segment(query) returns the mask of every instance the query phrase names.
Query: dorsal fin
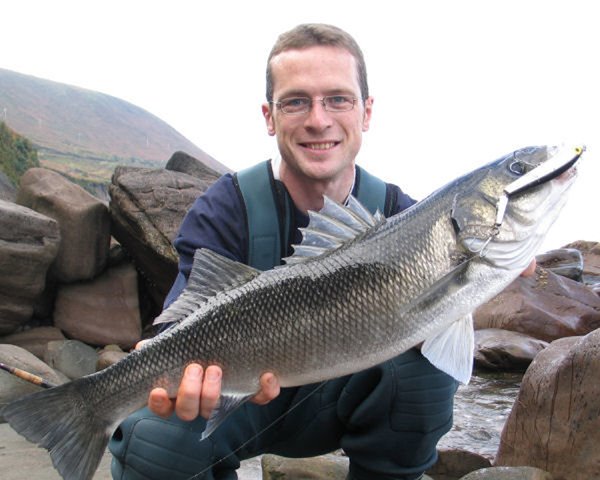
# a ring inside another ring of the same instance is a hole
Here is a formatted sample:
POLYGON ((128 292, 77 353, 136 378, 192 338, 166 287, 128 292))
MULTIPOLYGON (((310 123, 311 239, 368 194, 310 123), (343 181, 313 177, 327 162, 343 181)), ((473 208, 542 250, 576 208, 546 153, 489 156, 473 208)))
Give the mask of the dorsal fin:
POLYGON ((198 309, 210 298, 220 292, 230 290, 246 283, 261 273, 261 271, 230 259, 208 249, 199 249, 195 252, 193 264, 186 288, 178 298, 154 320, 153 325, 172 322, 178 323, 198 309))
POLYGON ((323 208, 319 212, 309 211, 309 225, 301 230, 303 237, 301 244, 293 246, 294 254, 284 259, 287 265, 302 262, 310 258, 317 257, 332 251, 354 240, 358 237, 378 226, 386 220, 378 210, 374 216, 354 197, 350 196, 346 206, 339 204, 325 196, 323 208))

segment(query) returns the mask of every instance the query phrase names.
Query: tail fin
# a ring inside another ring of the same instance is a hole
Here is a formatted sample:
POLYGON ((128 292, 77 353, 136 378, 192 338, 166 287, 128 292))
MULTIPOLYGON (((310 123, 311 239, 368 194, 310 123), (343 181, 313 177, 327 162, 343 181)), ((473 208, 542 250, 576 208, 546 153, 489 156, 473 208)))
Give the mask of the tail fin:
POLYGON ((110 436, 110 425, 96 415, 92 408, 82 398, 81 392, 86 386, 87 379, 80 379, 63 385, 23 397, 7 405, 1 412, 13 429, 30 441, 46 448, 49 452, 54 466, 65 480, 87 480, 91 479, 103 455, 110 436))

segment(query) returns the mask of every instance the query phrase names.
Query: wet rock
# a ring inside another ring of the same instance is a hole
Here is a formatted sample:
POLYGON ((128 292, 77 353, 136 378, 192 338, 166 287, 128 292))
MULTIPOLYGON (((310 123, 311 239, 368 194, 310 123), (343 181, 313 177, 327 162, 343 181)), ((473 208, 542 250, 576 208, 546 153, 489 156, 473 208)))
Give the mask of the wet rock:
POLYGON ((43 359, 47 350, 47 345, 50 341, 65 340, 66 339, 61 330, 55 327, 37 327, 0 338, 0 343, 10 344, 18 346, 28 351, 40 359, 43 359))
POLYGON ((484 329, 475 331, 475 351, 474 355, 475 365, 478 367, 495 370, 512 371, 524 371, 540 351, 547 347, 548 342, 543 341, 522 333, 499 329, 484 329))
POLYGON ((198 178, 183 173, 159 169, 149 169, 125 167, 117 167, 113 175, 110 190, 111 201, 110 208, 113 235, 128 252, 147 285, 155 304, 161 307, 177 273, 178 256, 172 244, 185 214, 194 201, 214 181, 214 177, 198 178))
POLYGON ((59 227, 55 220, 25 207, 13 203, 0 200, 0 335, 12 333, 29 320, 34 312, 33 305, 35 299, 45 288, 47 271, 54 260, 59 249, 60 239, 59 227))
POLYGON ((536 260, 538 265, 554 273, 580 282, 582 278, 584 262, 582 253, 578 249, 572 248, 563 248, 549 251, 545 253, 536 256, 536 260))
POLYGON ((267 454, 262 456, 263 480, 296 480, 300 479, 321 480, 345 480, 348 472, 348 458, 341 455, 331 454, 308 458, 288 458, 270 454, 267 454))
MULTIPOLYGON (((29 352, 18 346, 5 344, 0 344, 0 362, 11 367, 16 367, 39 376, 52 383, 57 384, 61 384, 67 382, 68 378, 63 374, 54 370, 42 361, 29 352)), ((25 395, 42 389, 42 388, 2 370, 0 370, 0 414, 3 407, 10 402, 25 395)))
POLYGON ((600 438, 600 385, 597 378, 600 370, 600 329, 585 336, 561 339, 551 343, 547 348, 538 354, 525 374, 518 396, 504 428, 495 464, 501 466, 529 465, 549 471, 558 480, 584 480, 600 478, 600 463, 598 453, 600 438))
POLYGON ((130 348, 141 339, 141 325, 137 287, 137 273, 131 265, 125 264, 106 270, 103 274, 92 281, 63 286, 59 289, 56 300, 54 314, 54 325, 66 333, 68 337, 82 341, 92 345, 116 344, 124 348, 130 348))
POLYGON ((474 314, 475 329, 496 328, 520 332, 548 342, 568 336, 584 335, 600 327, 600 298, 591 291, 587 286, 538 267, 534 276, 526 278, 520 276, 496 297, 476 310, 474 314))
POLYGON ((58 173, 42 168, 31 168, 21 178, 20 188, 17 193, 17 203, 28 207, 56 220, 60 227, 61 242, 57 257, 51 268, 52 276, 63 283, 93 278, 103 270, 107 261, 110 236, 110 221, 107 207, 99 200, 58 173))
POLYGON ((66 340, 64 341, 53 341, 48 343, 48 348, 44 359, 47 364, 56 370, 58 370, 71 379, 75 379, 95 372, 98 356, 96 350, 88 345, 76 340, 66 340))
POLYGON ((438 448, 438 462, 426 473, 438 480, 458 480, 463 476, 474 471, 491 466, 490 460, 481 455, 460 449, 456 449, 438 448))
POLYGON ((519 466, 517 467, 495 467, 487 468, 473 472, 461 478, 460 480, 556 480, 554 476, 544 470, 532 467, 524 466, 519 466))

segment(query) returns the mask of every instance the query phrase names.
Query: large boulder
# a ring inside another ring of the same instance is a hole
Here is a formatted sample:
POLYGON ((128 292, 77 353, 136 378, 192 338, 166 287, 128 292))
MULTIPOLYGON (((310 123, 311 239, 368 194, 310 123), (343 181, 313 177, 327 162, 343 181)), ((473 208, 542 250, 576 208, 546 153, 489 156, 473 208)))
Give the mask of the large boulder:
POLYGON ((172 243, 175 238, 184 215, 197 197, 202 194, 215 179, 212 174, 204 178, 198 178, 184 173, 159 169, 150 169, 126 167, 116 167, 110 187, 110 210, 113 235, 131 256, 136 266, 144 278, 156 303, 161 306, 177 274, 178 257, 172 243))
POLYGON ((11 335, 0 337, 0 343, 15 345, 24 349, 41 359, 43 359, 47 350, 49 342, 54 341, 67 340, 60 329, 50 326, 45 326, 30 329, 15 333, 11 335))
POLYGON ((22 206, 13 203, 0 200, 0 336, 14 332, 31 318, 33 311, 33 302, 45 288, 47 271, 57 255, 60 243, 60 234, 57 222, 53 219, 22 206))
POLYGON ((131 348, 141 339, 141 324, 137 284, 137 273, 131 264, 123 264, 116 267, 107 269, 102 275, 91 281, 61 286, 57 295, 54 313, 54 325, 66 333, 68 337, 82 341, 89 344, 101 346, 109 344, 116 344, 123 348, 131 348))
POLYGON ((185 173, 211 183, 217 180, 221 175, 220 173, 212 169, 196 158, 182 151, 177 151, 170 158, 165 167, 166 170, 185 173))
POLYGON ((600 478, 600 458, 598 451, 600 439, 600 386, 597 376, 600 369, 600 329, 582 337, 574 337, 557 340, 538 354, 524 376, 518 396, 504 428, 495 464, 511 466, 526 465, 541 468, 553 474, 556 480, 586 480, 600 478))
POLYGON ((17 193, 17 203, 21 204, 55 219, 59 225, 62 240, 56 260, 51 269, 52 276, 62 282, 69 282, 90 279, 96 276, 104 269, 107 261, 110 238, 110 221, 107 207, 99 200, 58 173, 44 168, 31 168, 21 178, 20 188, 17 193))
POLYGON ((475 329, 496 328, 520 332, 548 342, 564 337, 571 336, 584 335, 600 327, 600 298, 589 287, 565 277, 559 276, 538 266, 534 277, 519 277, 497 296, 476 310, 474 314, 475 329))

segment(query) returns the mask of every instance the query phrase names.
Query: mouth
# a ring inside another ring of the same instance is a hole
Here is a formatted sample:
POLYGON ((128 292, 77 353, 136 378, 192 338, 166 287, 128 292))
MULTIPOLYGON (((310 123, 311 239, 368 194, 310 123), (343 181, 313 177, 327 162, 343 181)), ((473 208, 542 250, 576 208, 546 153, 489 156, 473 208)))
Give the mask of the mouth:
POLYGON ((325 151, 330 150, 337 146, 341 142, 335 141, 322 141, 320 142, 303 142, 299 143, 300 146, 309 150, 314 151, 325 151))

